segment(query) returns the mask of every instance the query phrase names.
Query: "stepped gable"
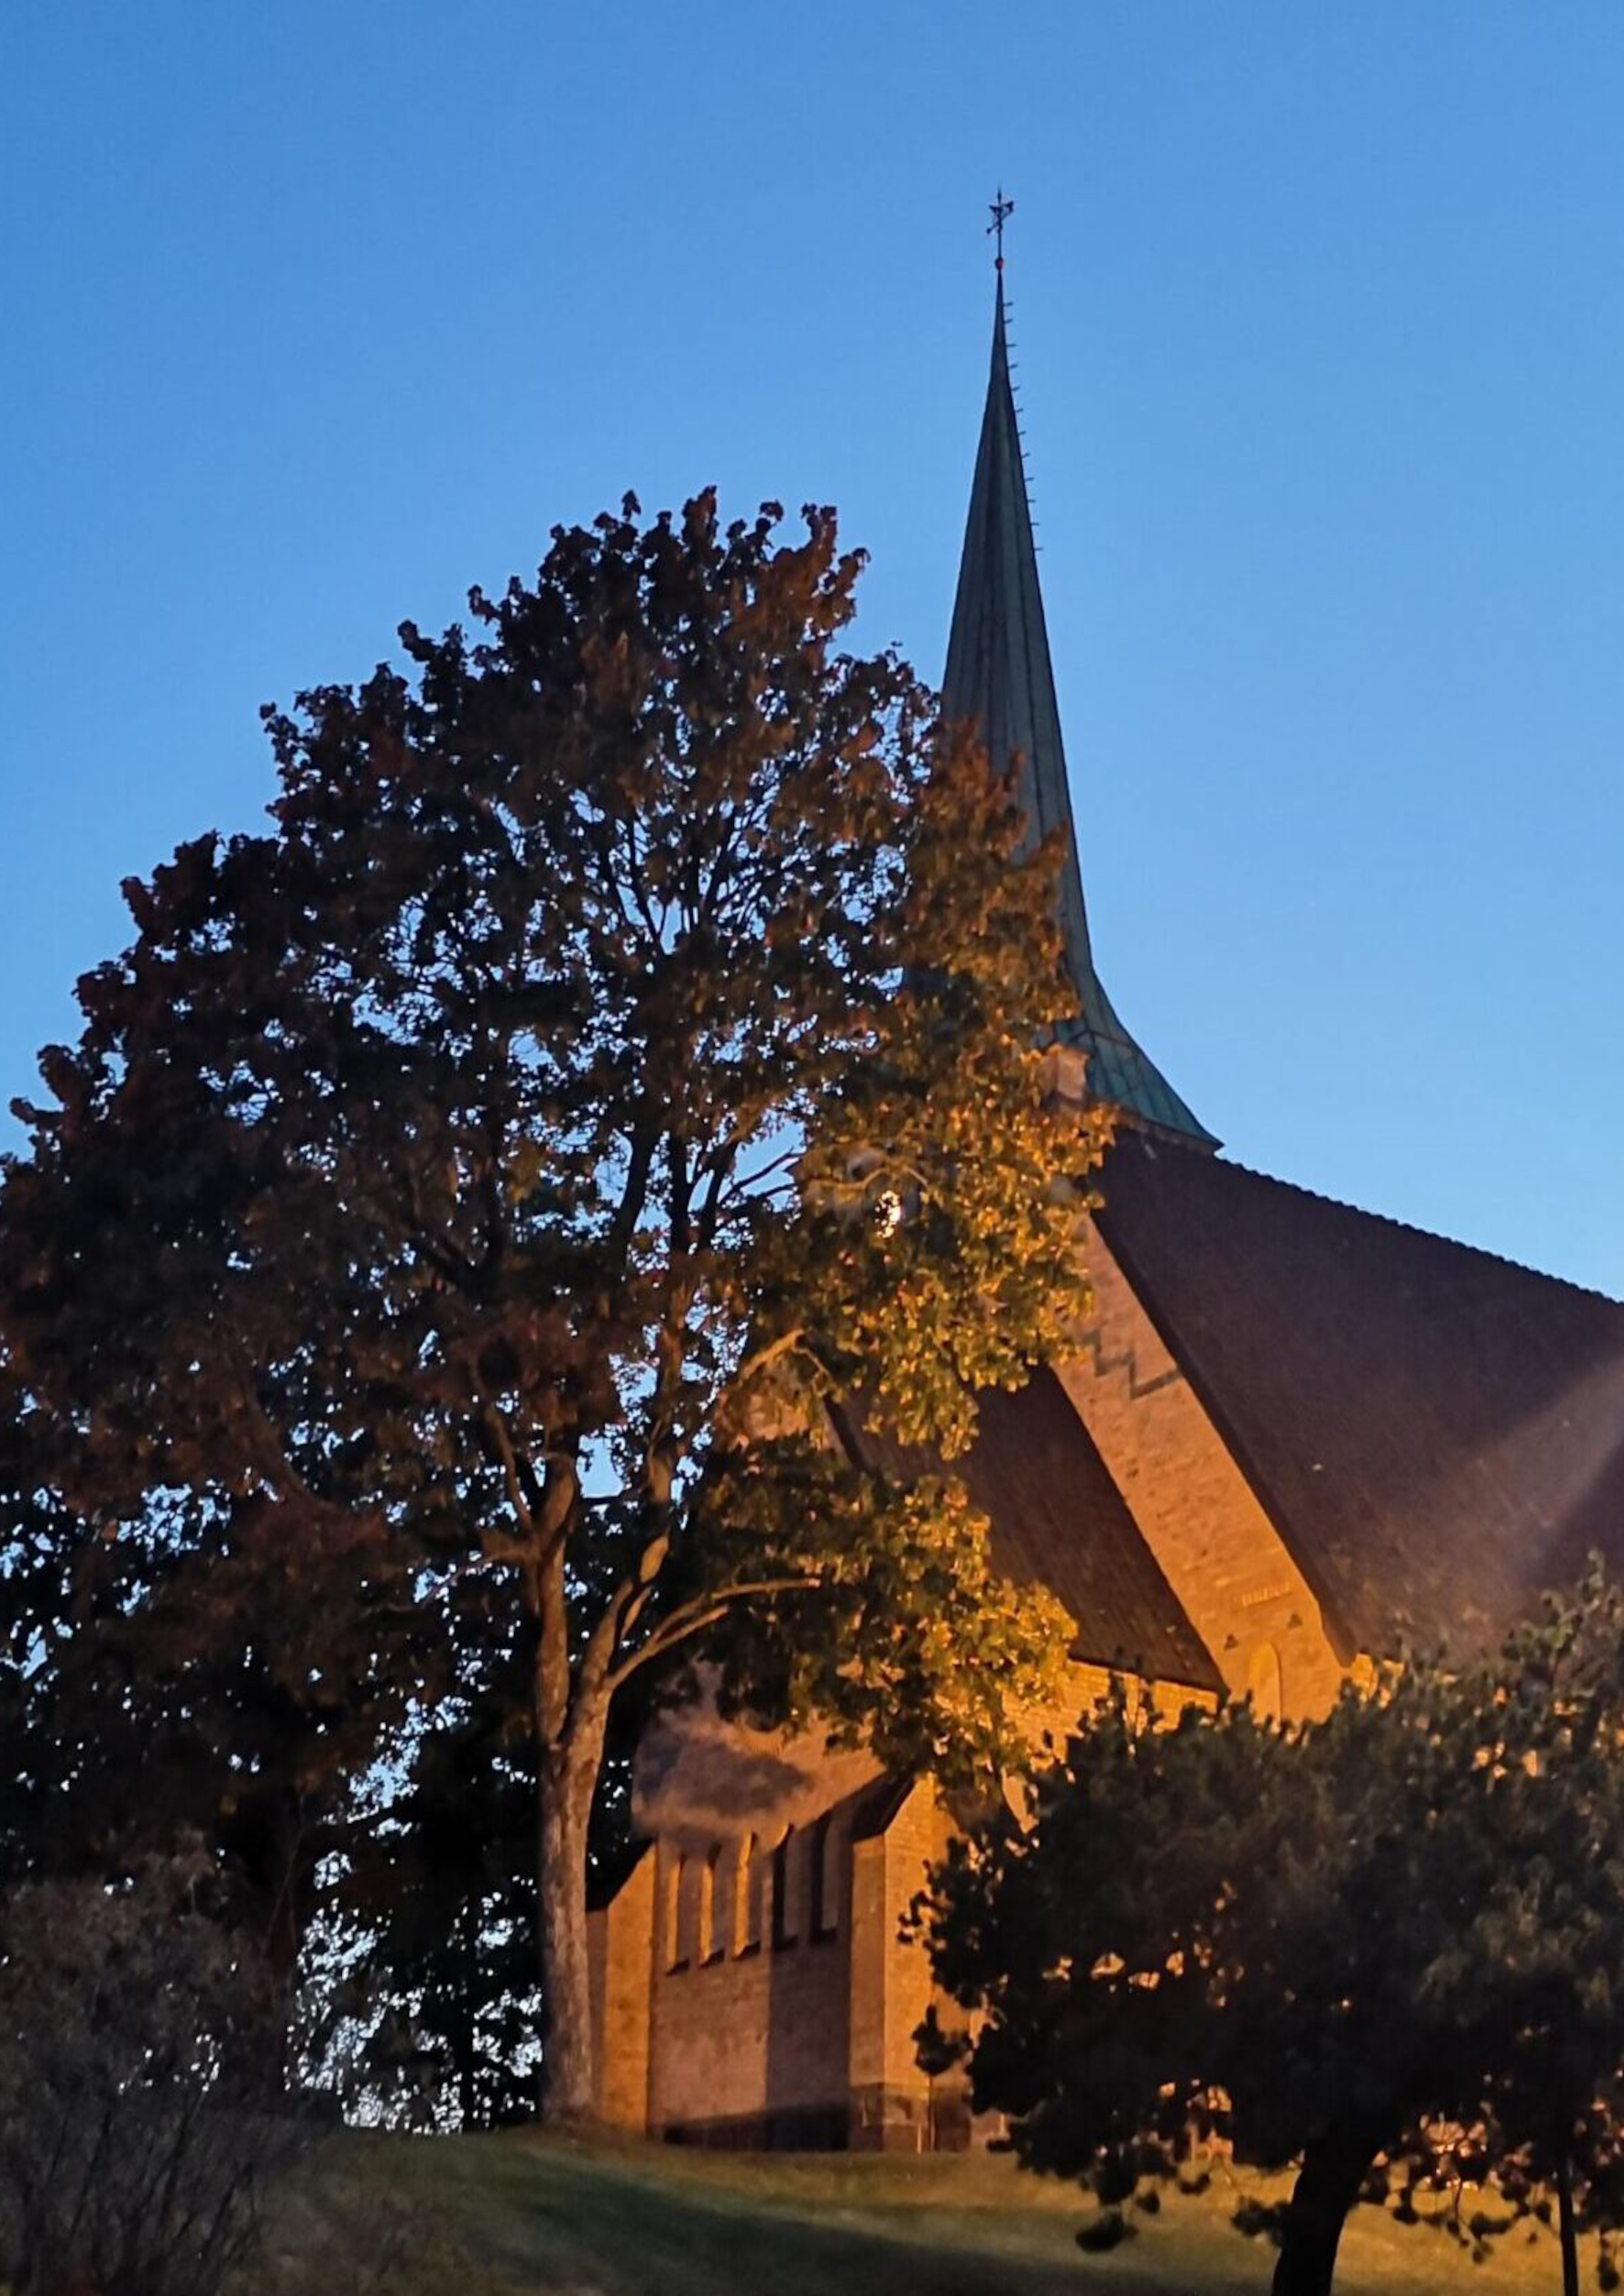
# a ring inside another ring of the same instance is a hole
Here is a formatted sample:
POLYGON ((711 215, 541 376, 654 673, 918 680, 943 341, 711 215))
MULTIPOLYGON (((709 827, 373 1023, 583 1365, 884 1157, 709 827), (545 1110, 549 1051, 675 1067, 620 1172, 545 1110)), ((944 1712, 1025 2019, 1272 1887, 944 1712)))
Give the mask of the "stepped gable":
POLYGON ((1466 1654, 1534 1610, 1544 1589, 1573 1582, 1596 1549, 1624 1572, 1624 1305, 1563 1281, 1163 1140, 1125 1134, 1110 1152, 1101 1177, 1103 1236, 1320 1598, 1340 1658, 1439 1644, 1466 1654))
POLYGON ((869 1466, 904 1478, 936 1470, 961 1477, 973 1505, 990 1520, 995 1567, 1018 1583, 1041 1583, 1063 1602, 1078 1624, 1073 1656, 1103 1666, 1121 1665, 1149 1677, 1219 1693, 1223 1678, 1135 1522, 1091 1436, 1052 1371, 1042 1368, 1015 1394, 989 1389, 979 1395, 980 1431, 969 1452, 946 1467, 928 1451, 903 1445, 843 1411, 835 1414, 837 1430, 849 1453, 869 1466))

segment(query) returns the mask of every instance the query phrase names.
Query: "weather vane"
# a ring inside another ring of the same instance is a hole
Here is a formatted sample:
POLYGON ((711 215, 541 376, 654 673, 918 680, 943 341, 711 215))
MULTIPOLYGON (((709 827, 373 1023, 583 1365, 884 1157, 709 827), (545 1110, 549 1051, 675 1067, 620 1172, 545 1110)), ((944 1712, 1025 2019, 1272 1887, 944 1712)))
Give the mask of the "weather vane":
POLYGON ((995 236, 997 271, 1002 272, 1004 266, 1003 244, 1004 225, 1008 216, 1013 214, 1015 204, 1013 199, 1005 199, 1000 184, 994 200, 990 208, 993 220, 987 228, 990 235, 995 236))

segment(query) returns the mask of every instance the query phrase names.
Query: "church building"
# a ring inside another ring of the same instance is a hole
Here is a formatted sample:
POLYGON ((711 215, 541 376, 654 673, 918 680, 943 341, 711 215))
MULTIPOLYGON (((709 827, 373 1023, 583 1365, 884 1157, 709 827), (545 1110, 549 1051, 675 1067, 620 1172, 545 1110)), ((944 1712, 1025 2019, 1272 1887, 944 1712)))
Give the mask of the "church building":
MULTIPOLYGON (((1061 916, 1078 1009, 1060 1058, 1074 1084, 1121 1112, 1086 1248, 1094 1305, 1071 1355, 1015 1393, 984 1396, 978 1440, 960 1467, 1008 1576, 1048 1586, 1070 1612, 1079 1710, 1122 1668, 1156 1686, 1160 1704, 1249 1693, 1264 1711, 1298 1718, 1324 1710, 1346 1675, 1405 1646, 1483 1647, 1600 1550, 1624 1568, 1624 1305, 1476 1249, 1318 1196, 1234 1163, 1118 1016, 1096 969, 1084 898, 1008 360, 1001 261, 991 369, 946 665, 945 711, 979 721, 994 757, 1018 753, 1034 833, 1062 835, 1061 916)), ((683 2141, 752 2146, 927 2148, 969 2141, 962 2094, 933 2095, 912 2038, 932 1999, 923 1950, 899 1940, 899 1921, 951 1827, 928 1781, 883 1774, 866 1754, 741 1729, 692 1710, 654 1725, 639 1757, 635 1814, 647 1848, 612 1901, 591 1917, 598 2108, 608 2122, 683 2141)))

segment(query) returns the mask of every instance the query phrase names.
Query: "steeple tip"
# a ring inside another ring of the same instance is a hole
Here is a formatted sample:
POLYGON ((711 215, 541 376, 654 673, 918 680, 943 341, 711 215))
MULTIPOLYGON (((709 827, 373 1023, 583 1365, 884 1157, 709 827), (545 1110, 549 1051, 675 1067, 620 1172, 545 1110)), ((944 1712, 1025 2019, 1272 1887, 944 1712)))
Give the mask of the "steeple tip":
POLYGON ((999 190, 987 231, 995 237, 996 296, 992 363, 943 681, 942 704, 949 720, 976 721, 992 756, 1000 763, 1019 756, 1022 800, 1032 845, 1058 832, 1063 851, 1059 903, 1068 970, 1078 996, 1078 1016, 1058 1033, 1087 1055, 1090 1090, 1139 1121, 1212 1148, 1218 1145, 1134 1039, 1114 1011, 1096 972, 1091 944, 1053 673, 1042 601, 1023 453, 1009 372, 1004 309, 1003 234, 1015 203, 999 190))
POLYGON ((1006 220, 1015 211, 1015 203, 1013 198, 1006 199, 1001 184, 989 209, 993 219, 987 227, 988 233, 995 237, 995 273, 998 279, 1000 304, 1002 301, 1002 280, 1004 265, 1003 240, 1006 220))

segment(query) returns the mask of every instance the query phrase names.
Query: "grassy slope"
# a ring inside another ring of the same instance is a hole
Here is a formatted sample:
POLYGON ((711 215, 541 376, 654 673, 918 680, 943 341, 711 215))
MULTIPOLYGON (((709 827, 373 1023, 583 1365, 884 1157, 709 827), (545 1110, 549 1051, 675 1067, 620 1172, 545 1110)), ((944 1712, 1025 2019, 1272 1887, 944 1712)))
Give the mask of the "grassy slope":
MULTIPOLYGON (((248 2276, 253 2296, 850 2296, 869 2289, 933 2296, 1220 2296, 1267 2290, 1273 2251, 1234 2235, 1224 2220, 1234 2194, 1171 2203, 1108 2256, 1081 2255, 1073 2236, 1089 2211, 1072 2191, 1022 2175, 1007 2159, 888 2160, 835 2156, 761 2158, 697 2155, 658 2148, 583 2147, 521 2136, 476 2139, 337 2139, 276 2221, 271 2255, 248 2276)), ((1442 2236, 1360 2210, 1344 2242, 1344 2296, 1410 2296, 1470 2288, 1483 2296, 1528 2296, 1560 2286, 1553 2243, 1518 2235, 1479 2269, 1442 2236)))

